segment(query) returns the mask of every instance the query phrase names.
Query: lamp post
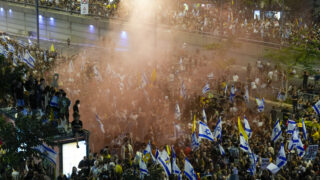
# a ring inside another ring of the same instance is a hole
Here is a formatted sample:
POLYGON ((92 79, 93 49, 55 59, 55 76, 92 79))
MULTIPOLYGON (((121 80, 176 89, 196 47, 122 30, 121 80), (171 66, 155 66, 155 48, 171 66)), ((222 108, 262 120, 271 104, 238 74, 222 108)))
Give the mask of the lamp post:
POLYGON ((38 0, 35 0, 36 9, 36 13, 37 27, 37 47, 39 48, 40 47, 39 34, 39 7, 38 0))

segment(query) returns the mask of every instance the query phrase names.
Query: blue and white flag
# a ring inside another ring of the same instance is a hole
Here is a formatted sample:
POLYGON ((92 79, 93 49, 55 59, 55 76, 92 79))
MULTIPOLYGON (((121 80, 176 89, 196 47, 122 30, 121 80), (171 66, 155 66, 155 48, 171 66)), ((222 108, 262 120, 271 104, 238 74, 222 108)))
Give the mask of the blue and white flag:
POLYGON ((33 43, 32 42, 29 38, 28 41, 29 46, 32 46, 33 43))
POLYGON ((8 58, 8 52, 0 43, 0 55, 2 55, 6 58, 8 58))
POLYGON ((29 45, 27 43, 22 40, 18 40, 17 42, 21 47, 25 48, 29 45))
POLYGON ((96 120, 99 124, 101 130, 103 134, 105 133, 104 126, 100 119, 98 115, 96 113, 96 120))
POLYGON ((299 138, 298 131, 296 130, 294 130, 288 145, 288 150, 291 151, 292 151, 299 142, 299 138))
POLYGON ((148 175, 149 173, 147 167, 145 163, 142 159, 141 157, 139 160, 139 166, 140 174, 140 178, 143 179, 145 175, 148 175))
POLYGON ((299 141, 297 145, 296 146, 297 152, 300 157, 303 157, 305 155, 305 151, 304 146, 302 143, 301 139, 299 137, 299 141))
POLYGON ((192 151, 197 151, 195 150, 199 149, 199 144, 196 134, 195 130, 192 135, 192 142, 191 147, 192 145, 192 151))
POLYGON ((187 158, 185 158, 184 169, 184 173, 189 180, 197 180, 197 176, 195 171, 194 170, 192 165, 187 158))
POLYGON ((203 87, 202 92, 204 94, 206 94, 208 91, 209 93, 210 87, 209 83, 205 83, 207 84, 203 87))
POLYGON ((51 107, 54 107, 59 108, 59 103, 58 105, 59 99, 57 96, 53 96, 51 99, 50 104, 51 107))
POLYGON ((279 168, 282 168, 285 164, 286 166, 287 160, 284 147, 283 143, 281 143, 281 147, 279 151, 279 154, 277 155, 276 164, 279 168))
POLYGON ((183 81, 182 82, 182 83, 180 91, 180 96, 184 98, 185 100, 187 96, 186 93, 186 88, 183 81))
POLYGON ((265 101, 264 103, 264 98, 261 99, 263 100, 261 100, 256 97, 256 101, 258 106, 258 112, 263 112, 264 111, 265 101))
POLYGON ((254 154, 254 151, 253 153, 249 147, 248 154, 250 162, 250 166, 248 170, 248 173, 249 171, 250 175, 254 175, 256 172, 256 165, 258 161, 258 156, 254 154))
POLYGON ((249 150, 250 148, 248 143, 245 139, 241 133, 240 134, 240 149, 244 151, 245 152, 249 152, 249 150))
POLYGON ((272 163, 271 163, 266 167, 272 174, 276 174, 280 169, 278 166, 272 163))
POLYGON ((160 158, 160 153, 158 149, 156 149, 155 158, 156 161, 158 161, 159 156, 160 158))
POLYGON ((144 156, 147 156, 149 153, 150 159, 152 159, 153 162, 155 162, 155 159, 152 153, 151 146, 150 142, 149 142, 145 149, 143 153, 144 156))
POLYGON ((35 60, 30 54, 27 49, 24 55, 23 62, 27 64, 29 67, 33 69, 34 67, 35 60))
POLYGON ((235 93, 235 89, 233 84, 230 91, 230 101, 233 102, 234 101, 235 93))
POLYGON ((13 64, 14 66, 18 66, 18 62, 19 60, 17 56, 15 55, 13 55, 12 61, 13 59, 13 64))
POLYGON ((207 122, 207 117, 205 111, 205 109, 203 109, 202 114, 203 120, 206 124, 207 122))
POLYGON ((296 122, 293 120, 288 120, 288 124, 287 131, 288 134, 293 134, 293 133, 296 128, 296 122))
POLYGON ((222 126, 221 117, 219 117, 219 121, 218 121, 213 134, 213 137, 218 140, 221 139, 222 135, 222 126))
POLYGON ((281 136, 282 131, 280 126, 279 119, 278 119, 275 124, 273 129, 272 136, 271 138, 272 142, 276 142, 281 136))
POLYGON ((166 150, 163 150, 160 154, 158 160, 160 164, 164 170, 166 174, 167 178, 168 176, 168 179, 171 173, 171 165, 170 158, 166 150))
POLYGON ((14 46, 8 43, 7 45, 8 49, 9 52, 14 53, 15 53, 15 49, 14 46))
POLYGON ((221 155, 224 156, 225 154, 224 148, 219 144, 218 144, 221 155))
POLYGON ((175 119, 180 120, 181 116, 180 108, 178 103, 176 104, 175 113, 175 119))
POLYGON ((303 117, 302 120, 302 124, 303 136, 306 141, 307 139, 307 132, 306 128, 303 117))
POLYGON ((209 128, 206 124, 201 121, 199 121, 199 138, 202 139, 207 139, 211 141, 215 141, 213 139, 213 135, 209 128))
POLYGON ((42 145, 38 145, 38 146, 34 148, 37 150, 42 154, 49 160, 53 163, 56 164, 56 160, 57 154, 54 150, 43 144, 42 145))
POLYGON ((320 115, 320 100, 315 104, 313 105, 313 109, 316 111, 317 115, 320 115))
POLYGON ((244 128, 246 133, 249 139, 250 137, 251 139, 252 134, 252 130, 251 129, 248 121, 245 115, 244 117, 244 128))
POLYGON ((7 40, 5 36, 3 34, 2 37, 1 37, 3 42, 7 42, 7 40))
POLYGON ((245 89, 244 99, 246 103, 249 103, 249 93, 248 86, 246 86, 245 89))
POLYGON ((174 147, 172 147, 172 173, 175 175, 177 175, 179 180, 182 180, 182 175, 181 171, 177 165, 176 162, 176 157, 174 149, 174 147))

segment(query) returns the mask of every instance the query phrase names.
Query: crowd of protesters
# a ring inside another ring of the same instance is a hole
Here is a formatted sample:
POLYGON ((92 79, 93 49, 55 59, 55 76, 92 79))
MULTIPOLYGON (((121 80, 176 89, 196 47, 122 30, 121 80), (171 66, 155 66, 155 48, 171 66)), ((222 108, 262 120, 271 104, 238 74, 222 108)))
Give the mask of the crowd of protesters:
MULTIPOLYGON (((185 156, 189 159, 199 177, 209 179, 223 179, 233 177, 237 177, 241 179, 269 179, 273 176, 279 179, 302 178, 316 178, 319 174, 318 155, 314 161, 306 160, 300 157, 293 151, 287 149, 290 136, 286 132, 288 119, 293 120, 300 124, 302 117, 307 124, 308 139, 302 141, 306 150, 309 145, 319 144, 318 116, 312 107, 320 98, 315 95, 310 98, 304 98, 303 93, 313 92, 314 88, 308 80, 308 73, 291 69, 288 74, 286 68, 263 61, 257 61, 256 65, 248 63, 245 73, 231 67, 227 68, 216 67, 215 62, 199 55, 198 51, 192 55, 180 53, 164 58, 169 60, 154 66, 151 61, 144 70, 126 70, 126 65, 119 66, 100 60, 90 60, 84 61, 84 54, 80 54, 78 59, 69 62, 68 66, 57 67, 66 78, 61 79, 70 95, 84 99, 90 97, 82 107, 83 116, 93 114, 87 118, 87 124, 98 131, 96 137, 93 133, 93 139, 108 145, 98 153, 93 149, 89 157, 85 157, 69 176, 73 179, 89 178, 112 179, 131 179, 140 177, 139 166, 139 158, 143 158, 142 154, 149 140, 152 144, 153 156, 157 147, 160 151, 167 150, 166 144, 173 147, 177 155, 177 163, 182 172, 185 156), (203 108, 206 112, 208 125, 213 132, 220 116, 223 122, 221 140, 213 142, 201 142, 199 150, 193 151, 191 145, 191 130, 193 115, 197 116, 196 125, 199 121, 205 121, 201 118, 203 108), (249 121, 253 134, 249 142, 251 149, 259 158, 254 176, 247 172, 250 164, 247 154, 239 150, 239 131, 237 127, 237 117, 241 118, 245 115, 249 121), (282 141, 285 146, 288 163, 274 176, 262 166, 262 158, 268 158, 271 162, 275 162, 282 141), (281 140, 276 143, 271 142, 271 134, 277 119, 280 119, 282 134, 281 140), (254 97, 267 99, 264 112, 259 112, 254 97), (173 119, 176 104, 180 105, 181 115, 180 119, 173 119), (303 83, 286 83, 290 75, 298 79, 303 79, 303 83), (208 81, 211 90, 206 94, 201 94, 201 89, 208 81), (220 154, 218 143, 225 149, 225 155, 220 154), (246 99, 246 87, 251 98, 249 103, 246 99), (232 86, 236 89, 233 100, 231 101, 232 86), (98 117, 100 124, 95 123, 98 117)), ((149 160, 147 164, 150 175, 144 178, 157 179, 163 179, 168 178, 160 165, 149 160)), ((59 178, 64 179, 63 174, 59 178)))

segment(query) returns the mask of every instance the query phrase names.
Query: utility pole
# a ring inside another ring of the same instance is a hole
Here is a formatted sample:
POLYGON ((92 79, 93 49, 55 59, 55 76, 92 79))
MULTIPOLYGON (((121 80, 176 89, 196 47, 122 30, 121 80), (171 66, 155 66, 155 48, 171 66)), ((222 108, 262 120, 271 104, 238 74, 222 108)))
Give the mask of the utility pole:
POLYGON ((39 32, 39 7, 38 0, 35 0, 36 9, 36 13, 37 27, 37 47, 39 48, 40 47, 39 32))

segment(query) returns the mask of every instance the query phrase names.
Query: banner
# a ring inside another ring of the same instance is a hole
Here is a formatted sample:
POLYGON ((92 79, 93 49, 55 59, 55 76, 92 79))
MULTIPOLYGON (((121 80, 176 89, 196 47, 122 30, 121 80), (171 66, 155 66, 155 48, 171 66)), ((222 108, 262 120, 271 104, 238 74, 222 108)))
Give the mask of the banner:
POLYGON ((89 0, 81 0, 81 15, 86 15, 90 13, 88 13, 89 11, 89 0))
POLYGON ((305 160, 314 160, 317 154, 318 149, 318 145, 309 145, 307 149, 307 151, 304 157, 305 160))

